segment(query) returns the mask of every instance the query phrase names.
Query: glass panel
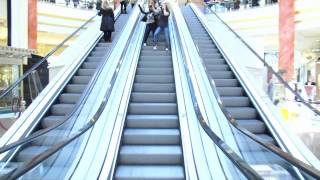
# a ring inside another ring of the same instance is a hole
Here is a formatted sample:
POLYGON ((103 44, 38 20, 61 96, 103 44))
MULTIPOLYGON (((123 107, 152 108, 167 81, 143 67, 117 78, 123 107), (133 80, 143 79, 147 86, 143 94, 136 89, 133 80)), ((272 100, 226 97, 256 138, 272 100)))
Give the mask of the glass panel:
MULTIPOLYGON (((52 54, 46 59, 37 55, 33 55, 24 61, 28 63, 25 63, 22 68, 20 65, 0 65, 0 138, 21 115, 37 97, 47 86, 52 79, 64 68, 63 63, 58 63, 56 62, 69 60, 70 52, 73 53, 77 52, 73 48, 72 44, 77 43, 78 37, 92 25, 94 21, 98 21, 98 19, 94 19, 83 27, 62 45, 52 54), (28 75, 19 82, 17 81, 23 73, 28 75), (40 65, 36 67, 35 65, 40 63, 40 65), (50 61, 50 67, 48 62, 48 61, 50 61), (53 65, 58 64, 58 66, 53 65)), ((47 54, 58 46, 51 46, 40 52, 47 54)), ((73 33, 71 31, 70 34, 66 35, 62 40, 73 33)), ((91 17, 88 17, 89 20, 91 17)))

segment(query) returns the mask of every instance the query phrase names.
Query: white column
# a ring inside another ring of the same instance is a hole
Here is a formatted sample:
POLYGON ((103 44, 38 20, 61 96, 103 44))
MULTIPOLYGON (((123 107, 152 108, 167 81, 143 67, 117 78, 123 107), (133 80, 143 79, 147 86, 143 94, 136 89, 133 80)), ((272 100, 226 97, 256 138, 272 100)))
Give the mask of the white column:
POLYGON ((11 0, 11 12, 12 24, 11 28, 12 44, 13 47, 22 48, 28 49, 28 1, 26 0, 11 0))

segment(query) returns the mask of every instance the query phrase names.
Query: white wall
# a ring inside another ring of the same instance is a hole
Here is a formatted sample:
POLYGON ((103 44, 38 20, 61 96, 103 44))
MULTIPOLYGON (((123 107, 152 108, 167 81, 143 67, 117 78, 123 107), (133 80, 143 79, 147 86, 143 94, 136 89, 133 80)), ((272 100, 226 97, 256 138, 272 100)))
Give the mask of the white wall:
POLYGON ((12 12, 11 11, 12 21, 12 45, 13 47, 24 48, 28 49, 28 0, 11 0, 12 12))

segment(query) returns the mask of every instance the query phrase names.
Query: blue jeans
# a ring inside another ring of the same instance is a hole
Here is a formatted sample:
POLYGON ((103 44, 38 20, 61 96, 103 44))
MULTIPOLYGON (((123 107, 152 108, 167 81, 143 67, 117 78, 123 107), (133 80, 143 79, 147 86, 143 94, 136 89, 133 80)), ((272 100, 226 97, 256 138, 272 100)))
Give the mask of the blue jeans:
POLYGON ((158 42, 159 35, 161 31, 164 31, 165 35, 166 48, 169 48, 170 41, 169 36, 169 31, 168 27, 157 27, 156 31, 155 29, 154 37, 153 42, 154 40, 154 45, 156 46, 158 42))

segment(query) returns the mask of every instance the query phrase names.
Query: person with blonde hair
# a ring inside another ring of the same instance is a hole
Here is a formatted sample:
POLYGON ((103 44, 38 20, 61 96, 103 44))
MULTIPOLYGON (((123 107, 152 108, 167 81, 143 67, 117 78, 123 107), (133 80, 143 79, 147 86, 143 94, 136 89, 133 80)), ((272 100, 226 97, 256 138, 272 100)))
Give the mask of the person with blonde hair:
POLYGON ((109 2, 107 1, 103 1, 102 4, 101 8, 98 14, 100 16, 102 15, 100 30, 104 32, 104 38, 105 42, 112 42, 111 38, 112 34, 113 31, 114 33, 114 24, 115 22, 113 9, 110 6, 109 2))

